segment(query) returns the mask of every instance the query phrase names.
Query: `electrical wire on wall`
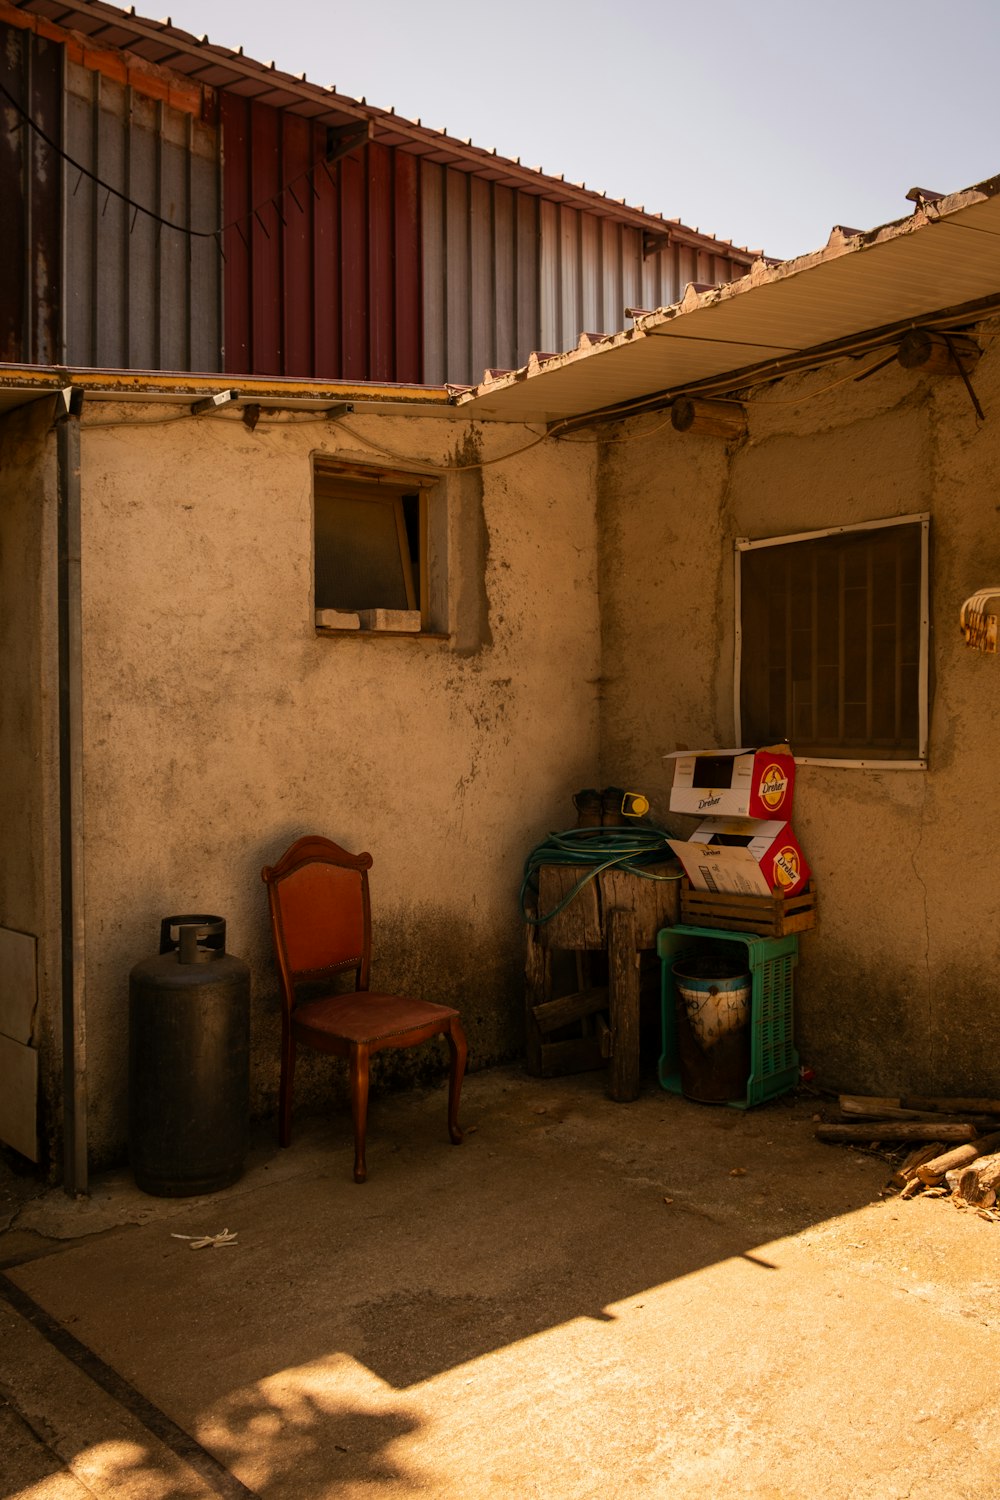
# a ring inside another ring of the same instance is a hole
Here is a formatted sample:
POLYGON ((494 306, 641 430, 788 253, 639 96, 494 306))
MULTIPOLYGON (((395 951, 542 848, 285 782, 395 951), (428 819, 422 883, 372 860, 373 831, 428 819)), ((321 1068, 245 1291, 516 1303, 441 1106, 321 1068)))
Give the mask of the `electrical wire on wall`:
POLYGON ((277 191, 237 218, 211 229, 197 229, 164 216, 136 200, 94 172, 59 145, 30 114, 4 84, 0 83, 0 94, 21 119, 12 132, 27 127, 60 160, 78 174, 75 192, 84 178, 105 194, 105 208, 112 197, 132 211, 129 227, 130 236, 140 215, 155 224, 159 230, 166 229, 192 240, 215 240, 222 260, 226 259, 222 241, 226 233, 233 230, 238 234, 246 249, 250 246, 244 230, 256 222, 267 239, 271 237, 262 216, 265 209, 272 209, 282 227, 287 224, 281 205, 289 196, 301 215, 305 213, 305 207, 295 190, 297 186, 305 197, 306 190, 319 197, 315 184, 316 175, 322 170, 333 185, 332 164, 367 143, 369 128, 367 122, 343 136, 336 147, 286 183, 277 191))

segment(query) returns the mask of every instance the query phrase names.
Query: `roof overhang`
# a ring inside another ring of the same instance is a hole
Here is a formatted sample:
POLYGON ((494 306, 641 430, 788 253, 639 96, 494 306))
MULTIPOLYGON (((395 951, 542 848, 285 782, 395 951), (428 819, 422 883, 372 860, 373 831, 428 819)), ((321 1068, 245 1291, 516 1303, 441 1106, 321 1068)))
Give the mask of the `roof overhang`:
POLYGON ((865 233, 835 230, 823 250, 771 267, 758 262, 747 276, 702 294, 689 287, 683 301, 638 319, 633 330, 594 342, 584 335, 575 351, 530 362, 455 397, 470 418, 551 422, 638 407, 692 392, 732 391, 846 350, 851 341, 888 342, 894 332, 935 319, 972 320, 1000 307, 1000 176, 958 193, 920 205, 912 216, 865 233))
POLYGON ((70 389, 82 392, 87 402, 134 403, 184 405, 229 391, 235 392, 230 404, 236 409, 253 405, 275 410, 322 412, 348 406, 360 411, 400 414, 434 415, 454 419, 468 419, 456 410, 446 387, 349 382, 324 382, 244 376, 44 367, 0 364, 0 413, 70 389))

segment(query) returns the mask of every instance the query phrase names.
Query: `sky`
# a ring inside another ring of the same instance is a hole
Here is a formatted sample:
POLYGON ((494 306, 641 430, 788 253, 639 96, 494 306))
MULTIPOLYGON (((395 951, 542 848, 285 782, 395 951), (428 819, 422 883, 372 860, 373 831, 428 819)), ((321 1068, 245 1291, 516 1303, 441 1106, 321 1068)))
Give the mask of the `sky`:
MULTIPOLYGON (((755 250, 786 259, 822 247, 835 224, 863 230, 910 213, 905 194, 913 186, 951 193, 1000 172, 1000 0, 785 0, 785 4, 721 0, 700 7, 685 0, 503 0, 472 4, 422 0, 167 0, 174 25, 328 86, 498 152, 755 250)), ((155 8, 139 0, 136 11, 150 16, 155 8)))

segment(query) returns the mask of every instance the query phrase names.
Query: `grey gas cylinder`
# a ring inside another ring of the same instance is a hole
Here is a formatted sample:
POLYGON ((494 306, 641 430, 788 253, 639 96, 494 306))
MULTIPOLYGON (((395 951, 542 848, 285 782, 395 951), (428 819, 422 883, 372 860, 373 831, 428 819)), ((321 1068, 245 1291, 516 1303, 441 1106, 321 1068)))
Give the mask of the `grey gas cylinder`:
POLYGON ((130 974, 129 1025, 129 1157, 136 1184, 143 1190, 156 1196, 179 1197, 208 1193, 230 1185, 241 1176, 249 1144, 250 971, 243 961, 225 952, 225 921, 219 917, 193 914, 165 918, 161 925, 161 953, 135 965, 130 974))

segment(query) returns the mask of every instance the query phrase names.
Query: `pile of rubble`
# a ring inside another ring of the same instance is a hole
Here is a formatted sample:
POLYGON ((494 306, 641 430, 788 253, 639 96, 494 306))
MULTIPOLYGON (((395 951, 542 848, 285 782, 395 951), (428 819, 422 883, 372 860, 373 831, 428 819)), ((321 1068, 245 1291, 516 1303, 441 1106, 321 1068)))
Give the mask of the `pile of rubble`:
POLYGON ((890 1144, 902 1154, 890 1179, 889 1190, 897 1191, 902 1199, 922 1195, 951 1198, 956 1207, 976 1209, 980 1217, 1000 1223, 1000 1100, 923 1097, 884 1098, 840 1095, 839 1100, 841 1122, 817 1125, 816 1135, 819 1140, 874 1147, 890 1144))

